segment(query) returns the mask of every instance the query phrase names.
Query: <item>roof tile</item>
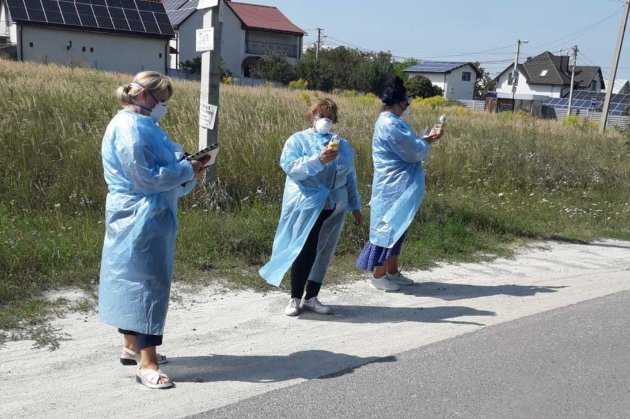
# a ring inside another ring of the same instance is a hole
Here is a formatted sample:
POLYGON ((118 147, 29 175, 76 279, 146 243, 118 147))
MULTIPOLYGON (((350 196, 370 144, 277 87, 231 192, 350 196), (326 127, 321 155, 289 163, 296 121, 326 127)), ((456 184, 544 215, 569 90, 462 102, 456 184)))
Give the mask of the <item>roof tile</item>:
POLYGON ((290 33, 304 35, 306 32, 294 24, 276 7, 235 2, 231 1, 225 2, 233 11, 247 29, 258 29, 270 31, 290 33))

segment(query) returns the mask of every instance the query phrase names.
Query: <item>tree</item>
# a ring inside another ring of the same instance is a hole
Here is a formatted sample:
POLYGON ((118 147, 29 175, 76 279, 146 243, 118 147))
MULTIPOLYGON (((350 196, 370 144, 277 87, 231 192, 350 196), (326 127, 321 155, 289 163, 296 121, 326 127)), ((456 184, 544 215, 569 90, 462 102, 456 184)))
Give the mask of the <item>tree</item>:
MULTIPOLYGON (((187 71, 193 75, 201 75, 201 57, 197 57, 190 60, 183 62, 179 62, 182 69, 187 71)), ((221 67, 220 65, 221 73, 221 77, 222 79, 226 77, 231 77, 232 75, 231 71, 227 68, 223 60, 221 60, 221 67)))
POLYGON ((287 57, 283 54, 274 52, 263 56, 255 63, 252 69, 254 76, 264 80, 280 82, 286 84, 290 81, 296 78, 295 70, 292 64, 288 62, 287 57))
POLYGON ((477 80, 475 86, 474 99, 484 99, 487 92, 494 91, 496 88, 496 80, 492 79, 489 73, 482 67, 481 67, 479 62, 476 62, 475 65, 483 77, 477 80))
POLYGON ((418 75, 409 78, 405 84, 408 92, 409 97, 417 97, 426 98, 435 96, 439 96, 443 94, 442 89, 433 85, 431 81, 425 77, 418 75))
POLYGON ((415 65, 419 63, 419 60, 412 58, 408 58, 403 61, 395 62, 394 65, 394 69, 395 75, 399 76, 402 80, 406 82, 410 76, 404 72, 405 69, 415 65))
POLYGON ((342 47, 331 49, 321 49, 319 55, 319 59, 315 59, 315 48, 309 48, 304 54, 296 69, 298 77, 308 81, 309 87, 319 90, 328 91, 333 89, 352 90, 363 92, 369 92, 380 95, 384 89, 385 83, 394 73, 394 68, 391 54, 383 52, 377 53, 368 52, 342 47))

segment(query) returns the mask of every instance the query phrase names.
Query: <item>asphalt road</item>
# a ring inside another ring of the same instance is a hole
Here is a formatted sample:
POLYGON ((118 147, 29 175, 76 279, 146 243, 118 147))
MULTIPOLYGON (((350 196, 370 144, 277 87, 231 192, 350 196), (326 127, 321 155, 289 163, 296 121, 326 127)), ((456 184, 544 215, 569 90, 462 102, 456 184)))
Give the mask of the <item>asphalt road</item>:
POLYGON ((626 418, 630 417, 630 350, 628 346, 630 334, 630 290, 485 328, 477 331, 372 362, 365 365, 250 398, 234 404, 193 416, 197 418, 418 418, 426 417, 523 418, 626 418))

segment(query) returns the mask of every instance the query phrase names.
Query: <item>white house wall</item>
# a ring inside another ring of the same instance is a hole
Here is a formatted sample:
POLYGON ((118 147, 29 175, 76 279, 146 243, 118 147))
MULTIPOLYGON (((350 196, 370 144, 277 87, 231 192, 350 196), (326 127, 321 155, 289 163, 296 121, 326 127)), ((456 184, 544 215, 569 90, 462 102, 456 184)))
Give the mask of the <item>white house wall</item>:
POLYGON ((165 72, 165 57, 167 41, 163 40, 120 35, 64 30, 30 26, 22 26, 21 37, 21 48, 18 44, 18 58, 24 61, 31 61, 51 63, 57 63, 65 65, 78 65, 103 70, 134 73, 144 70, 153 70, 165 72), (67 49, 71 42, 73 46, 67 49))
POLYGON ((9 28, 10 26, 8 14, 6 3, 4 1, 0 1, 0 37, 5 37, 9 36, 10 33, 9 28))
MULTIPOLYGON (((519 71, 519 81, 515 95, 532 95, 547 96, 551 98, 558 98, 562 97, 563 90, 563 86, 555 85, 529 85, 526 81, 525 75, 519 71)), ((496 89, 497 93, 501 93, 512 94, 512 85, 508 84, 510 71, 505 72, 499 76, 496 89)))
POLYGON ((412 77, 417 76, 421 76, 426 78, 430 80, 433 85, 440 88, 444 91, 446 90, 446 79, 444 73, 410 73, 409 76, 412 77))
POLYGON ((446 89, 444 89, 444 96, 446 99, 459 100, 472 100, 474 96, 474 89, 476 81, 476 71, 469 65, 454 70, 446 75, 446 89), (464 71, 470 73, 470 80, 466 81, 462 80, 464 71))
POLYGON ((443 90, 443 96, 448 99, 459 100, 471 100, 474 96, 474 88, 476 80, 476 72, 470 65, 457 69, 448 74, 444 73, 410 73, 409 76, 412 77, 418 75, 422 76, 430 80, 433 85, 443 90), (462 72, 471 72, 471 81, 462 81, 462 72))
POLYGON ((243 76, 242 65, 245 56, 246 33, 243 29, 240 21, 234 13, 228 6, 224 5, 222 8, 222 36, 221 53, 224 66, 235 76, 243 76))
MULTIPOLYGON (((171 54, 170 64, 171 68, 178 68, 177 64, 188 61, 200 56, 200 54, 196 50, 196 30, 203 28, 203 16, 205 12, 204 10, 197 10, 190 16, 178 27, 177 32, 178 39, 177 46, 179 53, 179 55, 171 54)), ((172 40, 171 45, 175 42, 172 40)))

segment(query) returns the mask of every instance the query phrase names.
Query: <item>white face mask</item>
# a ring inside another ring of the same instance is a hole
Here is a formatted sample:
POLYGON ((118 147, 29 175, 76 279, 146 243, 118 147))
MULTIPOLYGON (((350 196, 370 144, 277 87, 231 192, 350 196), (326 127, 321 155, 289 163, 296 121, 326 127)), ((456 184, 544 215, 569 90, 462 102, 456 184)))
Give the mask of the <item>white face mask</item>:
POLYGON ((320 134, 327 134, 331 132, 333 128, 334 124, 333 124, 332 120, 331 120, 327 118, 318 118, 315 122, 315 130, 320 134))
POLYGON ((156 121, 154 122, 159 122, 167 113, 168 107, 167 109, 167 104, 163 102, 158 102, 156 106, 152 109, 150 116, 156 121))

